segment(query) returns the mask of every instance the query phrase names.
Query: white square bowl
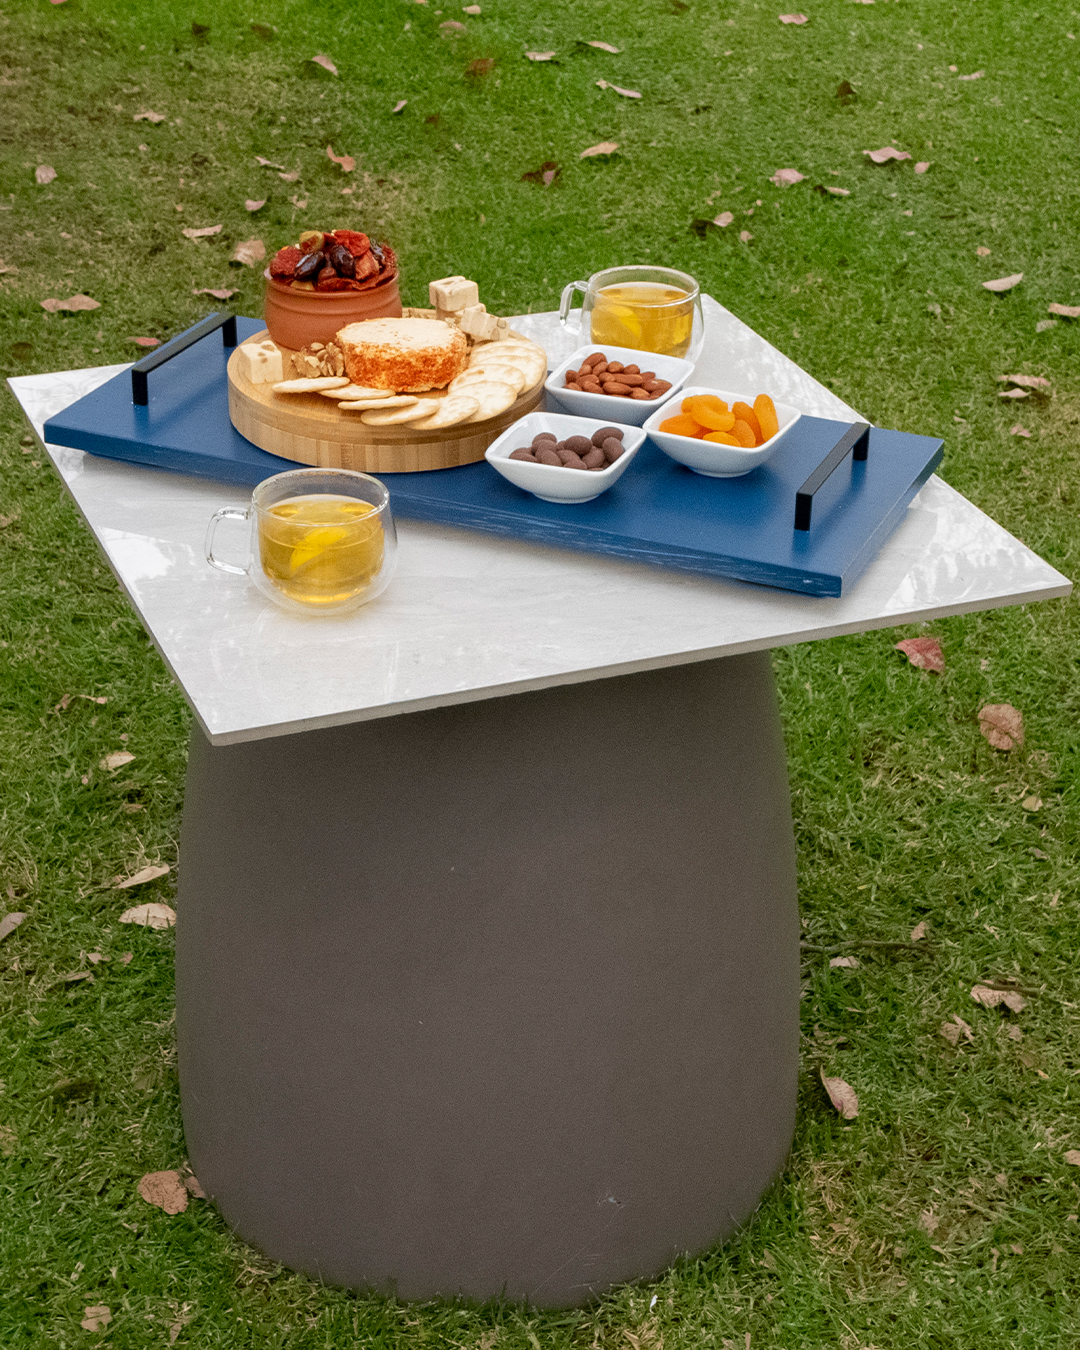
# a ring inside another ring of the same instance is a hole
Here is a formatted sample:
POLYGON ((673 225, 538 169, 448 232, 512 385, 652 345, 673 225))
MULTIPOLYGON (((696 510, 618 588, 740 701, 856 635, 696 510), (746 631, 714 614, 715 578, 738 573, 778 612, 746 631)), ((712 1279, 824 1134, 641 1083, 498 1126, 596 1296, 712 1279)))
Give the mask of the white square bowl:
POLYGON ((737 401, 744 401, 752 407, 756 395, 704 387, 684 387, 678 398, 652 413, 644 425, 648 437, 668 456, 699 474, 712 477, 734 477, 744 475, 768 460, 801 417, 801 412, 793 407, 773 400, 779 428, 776 434, 758 447, 750 449, 701 440, 659 430, 659 423, 680 412, 683 399, 699 395, 716 395, 731 405, 737 401))
POLYGON ((522 417, 494 441, 485 452, 485 458, 493 468, 514 485, 544 501, 567 504, 591 501, 618 481, 645 440, 645 431, 610 419, 595 419, 550 412, 533 412, 522 417), (603 471, 592 471, 530 463, 508 458, 515 449, 530 447, 534 435, 549 431, 562 441, 575 434, 590 437, 603 427, 613 427, 623 432, 624 453, 603 471))
POLYGON ((548 397, 559 408, 582 417, 609 418, 612 424, 642 426, 651 412, 677 394, 694 370, 694 363, 685 359, 602 344, 592 343, 580 347, 555 370, 544 384, 548 397), (567 390, 564 383, 566 370, 579 368, 585 358, 598 351, 623 365, 636 364, 643 370, 652 370, 660 378, 671 382, 672 387, 657 400, 641 400, 567 390))

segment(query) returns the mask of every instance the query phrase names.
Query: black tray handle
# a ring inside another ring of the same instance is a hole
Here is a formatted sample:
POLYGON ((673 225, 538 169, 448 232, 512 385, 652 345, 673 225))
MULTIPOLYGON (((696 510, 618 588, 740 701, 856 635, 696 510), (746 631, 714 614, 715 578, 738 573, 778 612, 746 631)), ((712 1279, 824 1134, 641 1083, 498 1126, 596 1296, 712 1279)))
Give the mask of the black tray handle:
POLYGON ((854 461, 865 461, 868 456, 870 424, 858 422, 852 424, 824 459, 796 493, 795 506, 794 529, 798 531, 808 531, 810 527, 813 499, 815 495, 850 452, 854 461))
POLYGON ((236 315, 218 312, 211 314, 190 329, 173 339, 156 351, 134 364, 131 369, 132 391, 132 401, 135 405, 147 406, 149 401, 148 386, 148 374, 204 337, 221 328, 224 348, 237 346, 236 315))

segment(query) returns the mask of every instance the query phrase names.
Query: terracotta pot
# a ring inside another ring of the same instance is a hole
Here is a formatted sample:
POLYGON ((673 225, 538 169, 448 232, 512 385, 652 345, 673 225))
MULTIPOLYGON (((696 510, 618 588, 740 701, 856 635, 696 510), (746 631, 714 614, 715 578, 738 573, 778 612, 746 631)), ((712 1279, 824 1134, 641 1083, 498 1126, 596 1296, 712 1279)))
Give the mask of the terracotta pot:
POLYGON ((326 292, 299 290, 271 279, 268 269, 264 274, 266 281, 264 317, 271 338, 281 346, 294 350, 302 348, 314 341, 327 342, 345 325, 362 320, 401 316, 402 311, 396 270, 370 290, 326 292))

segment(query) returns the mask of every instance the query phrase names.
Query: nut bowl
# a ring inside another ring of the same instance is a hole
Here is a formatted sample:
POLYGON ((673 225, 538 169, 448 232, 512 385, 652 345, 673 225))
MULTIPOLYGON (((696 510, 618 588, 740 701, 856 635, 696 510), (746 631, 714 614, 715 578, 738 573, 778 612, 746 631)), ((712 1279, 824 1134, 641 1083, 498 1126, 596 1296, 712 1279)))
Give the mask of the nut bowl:
POLYGON ((740 400, 752 405, 756 395, 698 386, 683 388, 678 398, 669 401, 649 417, 643 426, 647 436, 667 455, 700 475, 714 477, 736 477, 744 475, 765 462, 773 455, 781 442, 802 417, 801 412, 790 405, 773 401, 779 427, 778 432, 760 446, 753 448, 735 447, 659 430, 660 423, 679 412, 683 399, 703 395, 715 395, 731 405, 740 400))
POLYGON ((602 418, 614 425, 642 426, 651 413, 677 395, 694 370, 694 363, 686 359, 644 351, 592 343, 580 347, 552 373, 544 385, 549 398, 559 408, 582 417, 602 418), (655 400, 643 400, 565 389, 566 370, 580 368, 581 362, 596 351, 602 351, 613 360, 625 365, 636 364, 642 369, 654 371, 658 377, 671 383, 671 388, 655 400))
POLYGON ((565 504, 581 503, 592 500, 615 484, 626 470, 645 440, 645 431, 608 419, 586 418, 557 413, 535 412, 522 417, 488 447, 484 456, 495 470, 514 485, 544 501, 565 504), (624 453, 605 469, 593 471, 513 460, 508 457, 516 449, 527 448, 539 432, 551 432, 561 441, 577 434, 592 438, 593 433, 605 427, 613 427, 623 432, 624 453))

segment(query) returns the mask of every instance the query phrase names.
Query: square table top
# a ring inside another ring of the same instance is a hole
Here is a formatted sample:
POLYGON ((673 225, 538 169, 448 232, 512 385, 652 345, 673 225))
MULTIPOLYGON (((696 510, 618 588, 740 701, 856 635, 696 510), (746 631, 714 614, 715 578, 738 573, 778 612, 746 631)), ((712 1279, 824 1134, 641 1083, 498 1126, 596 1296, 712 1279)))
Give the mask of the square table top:
MULTIPOLYGON (((210 741, 221 745, 460 703, 1035 600, 1068 596, 1072 583, 939 478, 932 477, 912 502, 901 525, 847 595, 834 600, 695 576, 399 519, 398 572, 383 596, 348 617, 296 617, 266 601, 246 578, 223 575, 205 563, 202 538, 217 506, 246 506, 247 494, 231 486, 107 460, 64 447, 45 448, 210 741)), ((856 421, 856 412, 707 295, 705 340, 692 383, 761 389, 811 415, 856 421)), ((40 439, 45 420, 127 367, 115 366, 15 378, 8 382, 40 439)), ((580 343, 551 313, 512 318, 512 326, 544 344, 553 366, 580 343)))

